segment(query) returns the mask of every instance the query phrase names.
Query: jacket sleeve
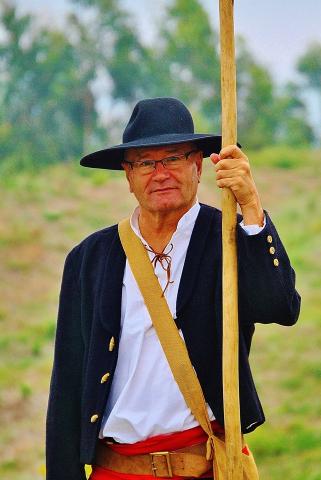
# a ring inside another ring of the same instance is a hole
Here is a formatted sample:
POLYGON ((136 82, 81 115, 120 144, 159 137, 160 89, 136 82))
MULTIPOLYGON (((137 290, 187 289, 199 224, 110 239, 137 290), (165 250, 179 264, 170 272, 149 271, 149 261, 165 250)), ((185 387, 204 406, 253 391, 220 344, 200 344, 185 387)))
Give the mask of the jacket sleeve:
POLYGON ((47 480, 86 480, 84 465, 80 464, 80 410, 83 355, 84 347, 81 334, 80 313, 80 293, 74 277, 73 262, 74 249, 68 254, 65 263, 60 294, 54 357, 47 414, 46 431, 46 459, 47 471, 46 476, 47 480))
POLYGON ((238 249, 239 289, 239 312, 240 322, 244 324, 257 322, 262 323, 275 323, 288 326, 295 324, 298 318, 300 309, 300 296, 295 288, 295 273, 290 263, 288 256, 276 230, 266 211, 266 226, 261 232, 255 235, 247 235, 241 226, 237 226, 238 249))

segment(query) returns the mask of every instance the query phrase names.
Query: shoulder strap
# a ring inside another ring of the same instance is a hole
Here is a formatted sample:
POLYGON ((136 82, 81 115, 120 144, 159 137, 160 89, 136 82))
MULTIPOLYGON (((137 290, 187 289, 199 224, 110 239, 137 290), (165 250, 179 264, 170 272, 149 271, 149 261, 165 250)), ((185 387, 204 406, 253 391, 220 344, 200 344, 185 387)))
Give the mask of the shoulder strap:
POLYGON ((213 458, 215 437, 210 422, 202 389, 189 357, 185 343, 179 333, 176 325, 172 316, 158 280, 145 248, 140 240, 132 230, 129 219, 125 219, 119 223, 118 228, 120 239, 132 271, 143 297, 162 347, 175 379, 188 406, 199 423, 208 436, 207 449, 207 459, 213 458))

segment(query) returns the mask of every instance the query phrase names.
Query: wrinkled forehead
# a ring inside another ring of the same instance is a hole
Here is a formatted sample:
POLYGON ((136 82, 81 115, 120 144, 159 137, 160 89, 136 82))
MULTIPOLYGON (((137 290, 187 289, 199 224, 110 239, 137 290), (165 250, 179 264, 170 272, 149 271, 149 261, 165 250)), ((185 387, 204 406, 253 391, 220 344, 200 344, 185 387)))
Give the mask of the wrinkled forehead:
POLYGON ((176 144, 160 146, 150 147, 130 148, 126 150, 124 155, 125 159, 129 161, 136 160, 143 158, 154 158, 154 157, 158 158, 163 156, 165 157, 169 155, 178 154, 184 153, 193 149, 194 146, 192 142, 186 142, 184 143, 176 144))

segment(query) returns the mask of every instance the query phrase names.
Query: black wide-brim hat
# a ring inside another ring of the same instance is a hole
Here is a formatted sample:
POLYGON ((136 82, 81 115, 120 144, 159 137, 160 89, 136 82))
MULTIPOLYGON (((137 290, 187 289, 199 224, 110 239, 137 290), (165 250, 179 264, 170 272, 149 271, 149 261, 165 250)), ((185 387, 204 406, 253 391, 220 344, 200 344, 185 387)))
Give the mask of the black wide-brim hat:
POLYGON ((185 105, 180 101, 174 98, 166 97, 161 98, 147 99, 138 102, 135 106, 129 121, 124 131, 122 144, 107 148, 87 155, 81 159, 80 164, 87 167, 104 169, 121 170, 125 151, 130 148, 154 147, 189 142, 195 143, 198 149, 202 151, 204 157, 208 157, 212 153, 218 153, 221 149, 221 136, 218 135, 194 133, 194 126, 191 114, 185 105))

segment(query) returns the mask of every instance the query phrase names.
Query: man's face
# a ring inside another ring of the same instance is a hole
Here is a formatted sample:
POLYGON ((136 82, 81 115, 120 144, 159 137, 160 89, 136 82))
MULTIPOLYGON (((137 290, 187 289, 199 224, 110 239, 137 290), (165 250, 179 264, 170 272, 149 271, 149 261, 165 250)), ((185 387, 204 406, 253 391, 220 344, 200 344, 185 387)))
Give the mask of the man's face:
POLYGON ((154 170, 147 174, 143 174, 139 168, 133 168, 127 163, 123 164, 129 184, 130 190, 136 197, 142 210, 145 210, 151 213, 165 213, 171 211, 176 211, 183 214, 191 208, 195 201, 198 185, 202 169, 202 153, 191 143, 180 144, 158 147, 150 147, 130 149, 126 153, 125 161, 129 162, 148 160, 160 160, 189 152, 195 150, 176 168, 172 170, 163 166, 161 162, 157 163, 154 170))

